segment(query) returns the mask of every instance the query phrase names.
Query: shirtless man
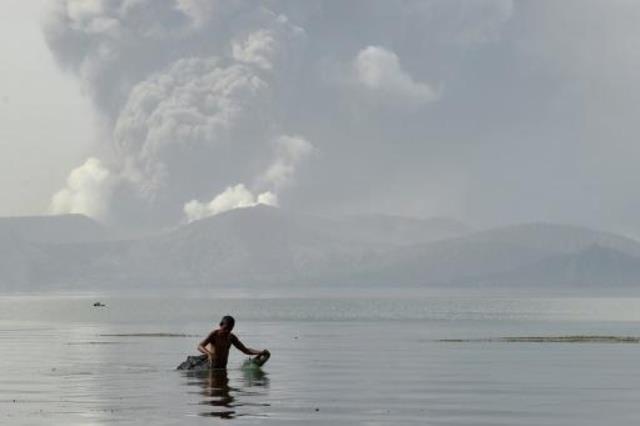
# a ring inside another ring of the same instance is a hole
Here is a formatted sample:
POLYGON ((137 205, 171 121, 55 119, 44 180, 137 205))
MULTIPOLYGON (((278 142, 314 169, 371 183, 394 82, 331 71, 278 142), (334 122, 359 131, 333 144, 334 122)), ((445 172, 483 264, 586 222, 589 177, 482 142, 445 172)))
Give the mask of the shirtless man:
POLYGON ((226 368, 230 347, 232 344, 240 351, 248 355, 258 355, 251 361, 260 367, 269 359, 270 355, 269 351, 265 349, 261 351, 245 347, 241 341, 231 332, 235 324, 234 318, 230 316, 224 316, 219 324, 219 328, 213 331, 198 345, 197 350, 208 357, 210 368, 226 368))

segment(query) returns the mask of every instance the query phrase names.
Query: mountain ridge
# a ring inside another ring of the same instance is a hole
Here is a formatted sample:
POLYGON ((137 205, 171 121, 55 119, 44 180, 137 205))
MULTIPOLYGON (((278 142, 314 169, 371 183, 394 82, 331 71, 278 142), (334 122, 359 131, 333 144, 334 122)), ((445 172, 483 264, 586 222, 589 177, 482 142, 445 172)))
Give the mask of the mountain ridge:
POLYGON ((292 286, 337 287, 354 284, 364 290, 369 286, 465 287, 474 285, 535 286, 536 276, 548 287, 561 286, 580 287, 578 280, 593 277, 589 285, 607 285, 617 266, 625 271, 617 282, 628 287, 640 282, 640 268, 635 269, 635 261, 640 258, 640 242, 613 233, 575 226, 543 223, 520 224, 478 231, 456 225, 450 227, 449 221, 374 216, 362 225, 352 218, 334 218, 289 212, 271 207, 261 206, 235 210, 180 226, 154 235, 131 239, 114 240, 107 236, 96 241, 96 233, 69 241, 53 241, 21 238, 19 244, 0 231, 0 245, 6 252, 0 272, 0 289, 28 288, 105 289, 118 290, 173 287, 201 288, 292 286), (567 280, 567 267, 561 265, 577 265, 573 280, 567 280), (590 271, 589 264, 601 265, 601 271, 590 271))

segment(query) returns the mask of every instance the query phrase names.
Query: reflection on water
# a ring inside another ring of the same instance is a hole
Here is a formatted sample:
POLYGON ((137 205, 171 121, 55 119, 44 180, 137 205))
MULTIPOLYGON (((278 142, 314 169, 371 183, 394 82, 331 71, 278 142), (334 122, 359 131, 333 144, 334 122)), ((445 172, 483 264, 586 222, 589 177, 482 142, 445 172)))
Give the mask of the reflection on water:
POLYGON ((199 415, 205 417, 215 417, 228 419, 250 414, 242 411, 242 407, 250 406, 266 406, 270 404, 250 403, 243 401, 243 397, 250 395, 252 400, 258 400, 260 396, 265 395, 269 384, 269 379, 266 373, 259 368, 248 366, 243 366, 241 380, 236 386, 232 386, 226 369, 213 369, 206 371, 187 371, 182 373, 187 379, 186 385, 191 386, 197 386, 202 397, 200 404, 208 407, 207 411, 200 412, 199 415))
POLYGON ((87 300, 0 298, 0 425, 28 424, 33 425, 207 425, 233 418, 233 425, 263 425, 302 424, 308 426, 334 424, 468 426, 486 425, 533 426, 569 426, 634 425, 640 417, 640 344, 613 344, 625 336, 640 336, 640 301, 586 300, 465 300, 315 301, 283 300, 235 302, 211 301, 199 311, 184 302, 105 300, 110 308, 95 310, 87 300), (201 334, 220 313, 236 313, 238 334, 252 346, 270 348, 275 355, 262 370, 241 365, 244 355, 233 350, 227 371, 179 372, 174 367, 195 349, 201 334))

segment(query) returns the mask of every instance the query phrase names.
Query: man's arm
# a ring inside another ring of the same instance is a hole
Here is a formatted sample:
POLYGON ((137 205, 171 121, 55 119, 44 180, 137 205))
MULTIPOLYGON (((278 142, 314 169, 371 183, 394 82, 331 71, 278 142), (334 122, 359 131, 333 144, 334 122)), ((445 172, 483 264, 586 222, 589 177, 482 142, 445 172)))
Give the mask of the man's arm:
POLYGON ((249 348, 248 348, 234 335, 232 335, 231 339, 231 343, 239 350, 244 353, 248 355, 259 355, 264 353, 264 351, 260 351, 255 349, 249 348))
POLYGON ((197 348, 198 351, 208 356, 211 361, 213 354, 214 353, 207 349, 207 345, 212 344, 215 342, 215 331, 213 331, 201 342, 199 344, 197 348))

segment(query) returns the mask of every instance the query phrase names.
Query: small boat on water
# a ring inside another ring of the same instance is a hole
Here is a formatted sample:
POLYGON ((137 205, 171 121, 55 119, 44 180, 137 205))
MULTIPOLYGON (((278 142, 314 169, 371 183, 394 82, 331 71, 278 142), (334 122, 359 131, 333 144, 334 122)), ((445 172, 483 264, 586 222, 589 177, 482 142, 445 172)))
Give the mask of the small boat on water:
POLYGON ((96 301, 98 302, 93 303, 93 307, 106 307, 107 305, 100 302, 101 301, 96 301))

